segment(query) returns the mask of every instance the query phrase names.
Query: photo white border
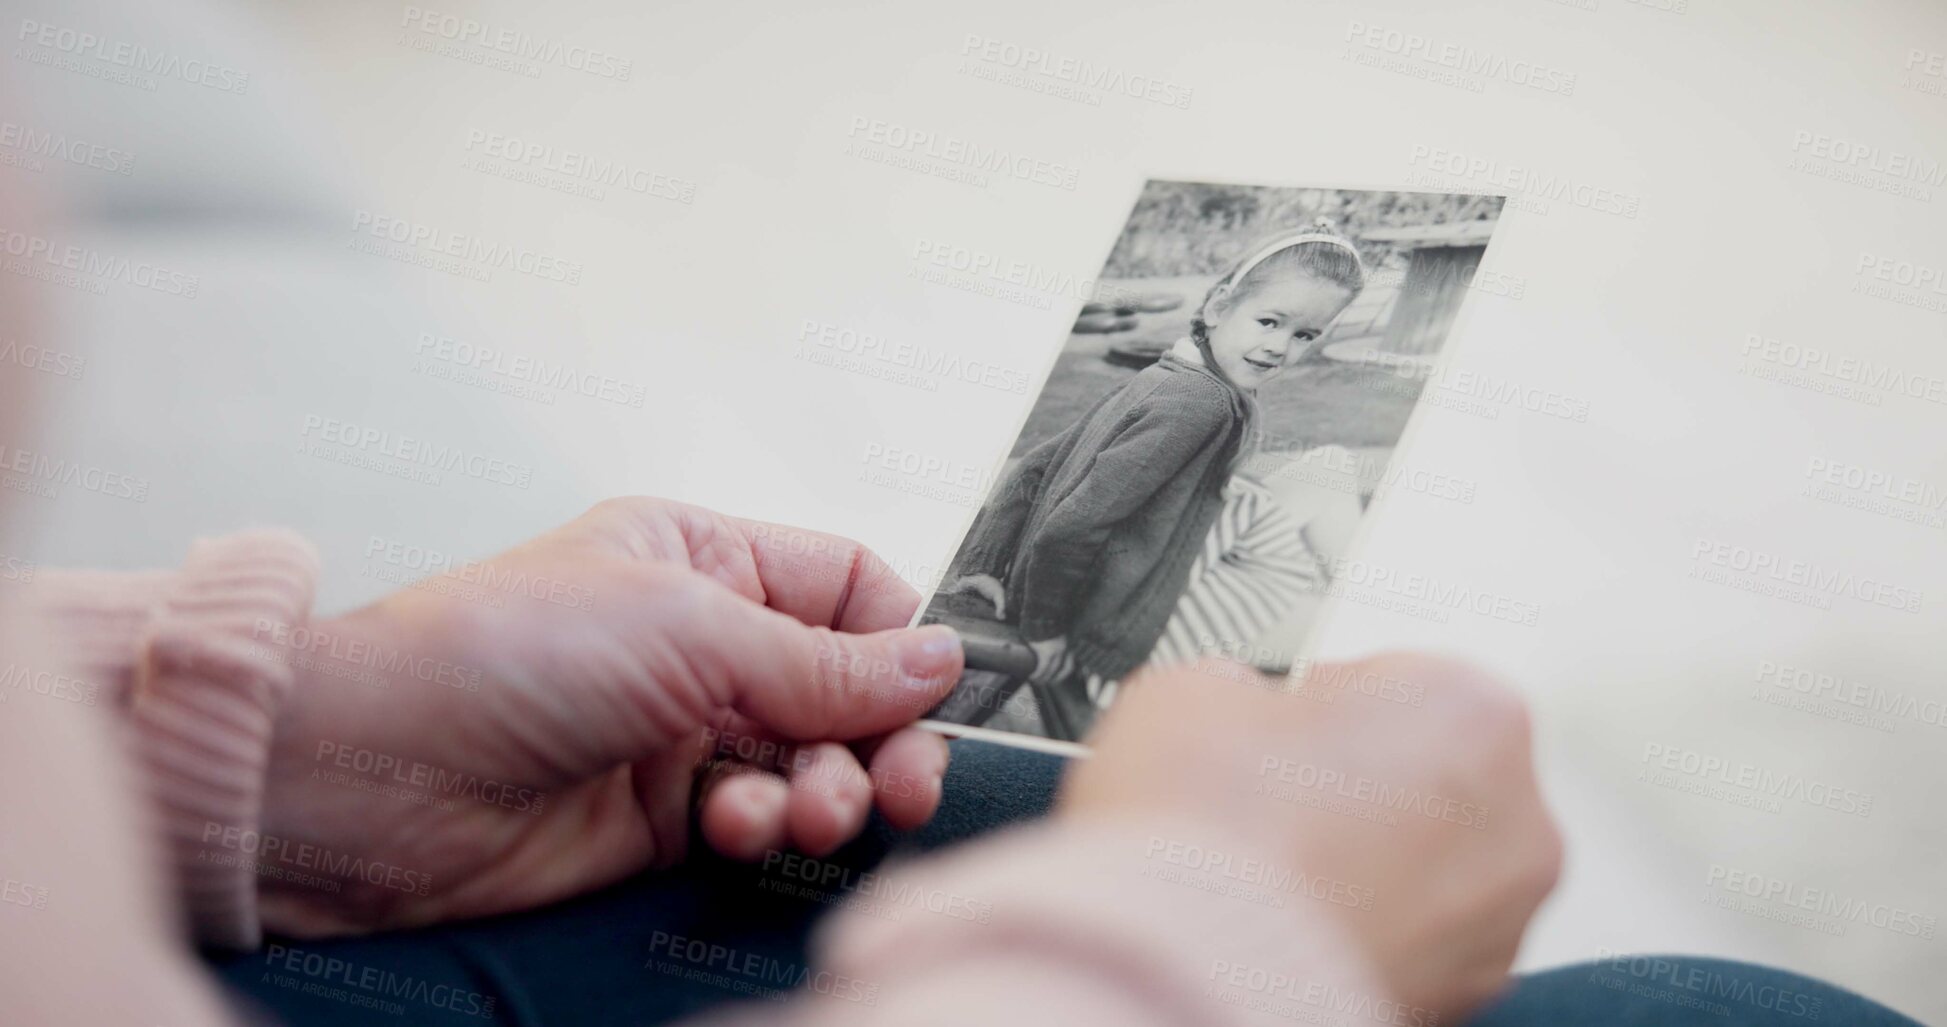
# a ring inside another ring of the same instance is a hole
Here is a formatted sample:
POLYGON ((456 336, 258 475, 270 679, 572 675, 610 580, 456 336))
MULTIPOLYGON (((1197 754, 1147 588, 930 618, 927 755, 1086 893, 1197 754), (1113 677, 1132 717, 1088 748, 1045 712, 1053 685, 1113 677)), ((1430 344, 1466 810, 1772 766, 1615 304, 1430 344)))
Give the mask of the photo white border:
MULTIPOLYGON (((1127 213, 1102 256, 1094 282, 1098 290, 1106 264, 1148 186, 1157 181, 1299 190, 1309 189, 1349 192, 1492 196, 1504 200, 1487 247, 1504 238, 1510 211, 1517 209, 1508 193, 1464 190, 1446 191, 1407 187, 1327 184, 1286 185, 1212 178, 1165 177, 1153 175, 1142 178, 1127 206, 1127 213)), ((1027 734, 921 718, 916 726, 950 738, 965 738, 1068 757, 1087 758, 1093 752, 1087 745, 1027 734)), ((991 466, 1003 466, 1038 404, 1073 330, 1063 334, 1047 360, 1030 402, 1005 442, 1007 449, 991 466)), ((1292 662, 1293 673, 1309 667, 1321 639, 1341 604, 1327 595, 1292 662)), ((1462 336, 1475 300, 1470 282, 1440 347, 1439 356, 1428 376, 1429 383, 1443 373, 1453 357, 1454 341, 1462 336)), ((1424 416, 1423 390, 1394 444, 1386 466, 1390 469, 1409 444, 1424 416)), ((1357 552, 1364 543, 1385 497, 1380 495, 1361 513, 1346 551, 1357 552)), ((987 494, 963 521, 941 566, 950 568, 975 520, 986 507, 987 494)), ((908 627, 917 627, 946 581, 944 573, 918 605, 908 627)), ((1091 297, 1075 302, 1067 324, 1071 326, 1091 297)), ((1486 262, 1484 253, 1475 275, 1486 262)))

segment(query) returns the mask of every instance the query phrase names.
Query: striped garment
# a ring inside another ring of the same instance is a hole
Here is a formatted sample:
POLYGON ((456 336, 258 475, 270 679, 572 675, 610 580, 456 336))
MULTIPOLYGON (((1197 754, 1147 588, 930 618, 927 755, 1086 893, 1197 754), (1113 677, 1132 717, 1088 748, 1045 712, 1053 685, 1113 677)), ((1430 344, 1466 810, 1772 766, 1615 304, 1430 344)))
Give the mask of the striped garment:
MULTIPOLYGON (((1299 597, 1326 585, 1325 569, 1302 537, 1300 523, 1259 483, 1241 474, 1233 476, 1225 491, 1224 505, 1192 567, 1189 579, 1149 660, 1159 664, 1187 662, 1200 656, 1249 654, 1255 638, 1292 610, 1299 597)), ((1087 695, 1101 709, 1113 703, 1119 683, 1092 675, 1087 680, 1087 695)))

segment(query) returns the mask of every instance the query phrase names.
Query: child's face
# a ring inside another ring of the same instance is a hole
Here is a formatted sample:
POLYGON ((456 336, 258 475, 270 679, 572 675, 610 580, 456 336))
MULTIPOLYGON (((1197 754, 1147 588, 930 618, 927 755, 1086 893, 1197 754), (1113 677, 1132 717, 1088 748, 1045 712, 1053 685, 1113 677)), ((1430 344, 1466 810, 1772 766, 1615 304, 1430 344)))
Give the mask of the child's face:
POLYGON ((1353 299, 1351 291, 1337 284, 1311 277, 1290 277, 1257 284, 1232 299, 1219 321, 1207 320, 1209 345, 1219 369, 1237 386, 1253 390, 1280 374, 1290 362, 1301 356, 1353 299))

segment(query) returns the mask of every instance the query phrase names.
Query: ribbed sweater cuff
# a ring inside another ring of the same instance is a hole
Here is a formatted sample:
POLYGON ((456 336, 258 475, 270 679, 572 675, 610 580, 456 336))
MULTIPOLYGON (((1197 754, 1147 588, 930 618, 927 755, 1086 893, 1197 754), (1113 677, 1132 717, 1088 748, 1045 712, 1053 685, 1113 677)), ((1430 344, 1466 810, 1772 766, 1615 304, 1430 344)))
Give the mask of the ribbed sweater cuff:
POLYGON ((923 988, 931 972, 994 951, 1026 956, 1106 984, 1116 993, 1138 997, 1158 1022, 1203 1025, 1287 1023, 1353 1005, 1382 1009, 1394 1007, 1341 925, 1299 886, 1305 876, 1271 862, 1244 859, 1245 843, 1230 844, 1202 824, 1186 831, 1166 825, 1054 823, 1012 831, 950 854, 890 870, 872 890, 873 896, 916 896, 945 915, 914 913, 887 920, 850 909, 836 918, 822 945, 828 969, 893 988, 923 988))
POLYGON ((178 571, 118 572, 44 570, 33 587, 31 603, 47 652, 57 654, 76 679, 77 700, 84 705, 125 710, 133 694, 137 644, 152 625, 180 576, 178 571))
POLYGON ((107 695, 102 704, 126 710, 132 748, 147 785, 193 932, 202 943, 221 947, 252 948, 261 940, 254 861, 274 723, 293 685, 293 673, 274 647, 254 640, 268 624, 300 626, 308 619, 317 571, 316 553, 303 538, 286 531, 257 531, 198 541, 178 571, 134 573, 54 572, 39 591, 51 642, 107 695))

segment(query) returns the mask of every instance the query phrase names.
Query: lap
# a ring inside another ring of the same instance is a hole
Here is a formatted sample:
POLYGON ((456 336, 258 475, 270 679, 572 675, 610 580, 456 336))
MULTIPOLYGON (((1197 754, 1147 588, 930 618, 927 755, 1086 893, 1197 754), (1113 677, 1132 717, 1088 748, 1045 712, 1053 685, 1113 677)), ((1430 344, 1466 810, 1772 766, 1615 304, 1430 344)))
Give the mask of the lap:
POLYGON ((1825 1023, 1862 1027, 1919 1027, 1914 1021, 1846 989, 1781 970, 1721 959, 1676 955, 1640 955, 1562 967, 1521 977, 1503 998, 1471 1022, 1469 1027, 1535 1027, 1558 1024, 1596 1024, 1605 1027, 1657 1027, 1693 1025, 1723 1027, 1781 1027, 1825 1023))
POLYGON ((786 995, 807 972, 807 938, 819 917, 859 888, 861 876, 894 853, 923 852, 1046 813, 1064 761, 1058 757, 963 740, 954 742, 941 811, 924 829, 899 836, 876 818, 861 838, 821 861, 773 859, 767 867, 700 857, 673 871, 643 875, 595 893, 528 913, 369 937, 315 941, 272 939, 258 952, 219 959, 213 968, 228 985, 290 1027, 337 1027, 392 1022, 428 1027, 495 1022, 523 1027, 643 1025, 674 1021, 728 1001, 786 995), (671 958, 672 953, 712 951, 706 960, 671 958))
MULTIPOLYGON (((895 853, 924 852, 1047 812, 1064 760, 1050 755, 956 740, 941 811, 928 827, 901 837, 876 820, 860 839, 824 860, 777 859, 754 866, 707 858, 529 913, 370 937, 307 942, 272 939, 260 952, 217 959, 213 970, 237 993, 289 1027, 341 1027, 390 1022, 435 1027, 493 1022, 524 1027, 647 1025, 670 1022, 732 1001, 785 996, 808 974, 807 940, 818 917, 859 889, 864 874, 895 853)), ((1526 1027, 1570 1023, 1625 1027, 1696 1024, 1717 1027, 1827 1023, 1896 1027, 1913 1022, 1850 992, 1784 971, 1701 957, 1663 956, 1559 968, 1523 977, 1471 1027, 1526 1027)), ((883 915, 911 914, 893 900, 883 915)))

